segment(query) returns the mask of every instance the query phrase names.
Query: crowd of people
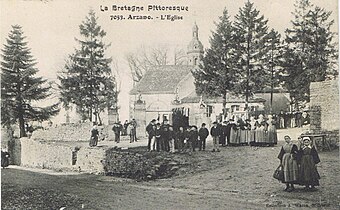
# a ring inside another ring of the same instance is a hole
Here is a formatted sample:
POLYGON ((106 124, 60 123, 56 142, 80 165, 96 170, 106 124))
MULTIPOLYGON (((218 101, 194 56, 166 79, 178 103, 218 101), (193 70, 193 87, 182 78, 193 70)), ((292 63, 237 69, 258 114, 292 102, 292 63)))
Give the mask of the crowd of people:
POLYGON ((302 127, 309 124, 310 123, 310 119, 309 115, 307 111, 302 111, 304 112, 299 111, 299 110, 291 112, 285 112, 281 110, 279 114, 277 115, 273 115, 273 117, 277 122, 277 128, 282 129, 287 128, 302 127))
POLYGON ((305 186, 305 190, 312 191, 316 190, 315 186, 318 186, 320 177, 316 166, 320 161, 317 151, 313 145, 309 137, 299 138, 298 145, 292 144, 290 136, 284 136, 285 143, 282 147, 278 157, 280 160, 280 167, 282 167, 283 176, 279 180, 286 184, 285 192, 286 191, 290 192, 295 190, 294 184, 297 184, 305 186))
MULTIPOLYGON (((257 146, 272 146, 277 144, 277 136, 276 127, 278 123, 276 119, 271 115, 269 115, 265 118, 261 113, 256 120, 254 116, 247 119, 244 114, 240 117, 233 117, 227 121, 221 122, 214 122, 211 128, 209 130, 204 122, 199 129, 196 125, 184 127, 180 127, 176 129, 171 125, 170 125, 168 120, 166 119, 161 123, 154 119, 146 126, 146 131, 148 138, 148 150, 165 151, 171 152, 180 151, 180 152, 185 151, 205 150, 206 146, 206 140, 209 135, 213 138, 213 151, 219 151, 219 147, 244 145, 257 146)), ((112 129, 115 135, 114 142, 119 143, 122 136, 127 135, 130 139, 130 143, 137 142, 137 123, 135 119, 131 119, 130 123, 127 119, 124 124, 119 121, 113 125, 112 129)), ((91 135, 90 146, 96 146, 98 142, 99 134, 98 129, 94 126, 91 131, 91 135)))
POLYGON ((277 134, 275 125, 275 121, 270 114, 266 120, 263 115, 259 115, 258 120, 253 117, 246 119, 245 116, 240 117, 236 117, 222 123, 214 122, 210 130, 207 128, 204 122, 199 129, 196 125, 185 127, 180 127, 177 131, 170 125, 168 120, 164 120, 162 124, 158 122, 154 119, 147 125, 146 130, 148 137, 148 150, 153 151, 153 150, 160 151, 174 152, 177 151, 181 152, 186 151, 205 150, 206 146, 206 140, 209 135, 211 135, 213 142, 213 151, 219 151, 219 147, 244 145, 259 146, 272 146, 277 144, 277 134))

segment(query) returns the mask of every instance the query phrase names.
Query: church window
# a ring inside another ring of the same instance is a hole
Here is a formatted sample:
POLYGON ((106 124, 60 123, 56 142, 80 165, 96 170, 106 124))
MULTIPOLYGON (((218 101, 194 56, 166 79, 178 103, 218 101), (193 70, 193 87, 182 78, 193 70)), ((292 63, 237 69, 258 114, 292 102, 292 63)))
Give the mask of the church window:
POLYGON ((231 108, 233 112, 238 111, 240 110, 240 106, 238 105, 232 105, 231 108))
POLYGON ((197 60, 199 59, 195 58, 194 59, 194 65, 197 65, 197 60))
POLYGON ((206 115, 207 117, 211 117, 212 112, 213 108, 212 106, 208 105, 207 104, 206 111, 206 115))

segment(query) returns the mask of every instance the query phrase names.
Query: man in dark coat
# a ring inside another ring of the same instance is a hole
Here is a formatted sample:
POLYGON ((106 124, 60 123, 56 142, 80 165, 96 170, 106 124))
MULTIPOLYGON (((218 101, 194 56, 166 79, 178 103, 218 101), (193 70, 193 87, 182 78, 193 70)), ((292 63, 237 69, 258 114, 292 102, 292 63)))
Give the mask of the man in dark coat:
POLYGON ((147 124, 146 130, 148 137, 148 149, 150 152, 151 148, 151 140, 153 136, 151 134, 153 130, 153 126, 155 125, 156 121, 154 118, 148 125, 147 124))
POLYGON ((129 124, 128 120, 126 120, 123 126, 123 130, 122 135, 126 136, 127 134, 127 129, 129 124))
POLYGON ((191 143, 192 151, 195 151, 195 149, 197 145, 198 137, 198 133, 197 128, 196 126, 192 126, 190 131, 190 135, 189 140, 191 143))
POLYGON ((167 120, 165 120, 164 119, 163 124, 161 127, 161 150, 164 151, 168 151, 166 152, 170 151, 169 141, 170 139, 170 133, 169 129, 170 125, 169 125, 167 120))
POLYGON ((191 137, 191 133, 192 135, 191 131, 190 133, 191 129, 192 128, 188 127, 187 128, 184 132, 184 147, 183 151, 187 152, 188 150, 190 151, 192 150, 191 146, 192 148, 192 145, 190 141, 191 137))
POLYGON ((209 133, 208 129, 205 126, 207 125, 204 123, 202 123, 202 127, 199 130, 199 151, 201 151, 203 149, 204 152, 206 145, 206 138, 208 137, 209 133))
POLYGON ((157 123, 156 126, 155 134, 155 138, 156 150, 159 151, 161 150, 161 134, 162 132, 160 123, 157 123))
POLYGON ((10 157, 9 153, 5 151, 1 151, 1 166, 4 170, 4 168, 9 166, 9 157, 10 157))
POLYGON ((225 147, 226 145, 227 129, 227 121, 224 121, 220 128, 221 129, 220 133, 221 131, 220 136, 221 142, 220 142, 222 145, 222 147, 225 147))
POLYGON ((132 130, 131 130, 133 137, 132 139, 137 142, 137 135, 136 131, 137 125, 137 121, 135 119, 131 119, 133 120, 129 123, 132 125, 132 130))
POLYGON ((215 123, 214 121, 213 126, 211 129, 210 133, 213 139, 213 152, 218 151, 219 153, 219 143, 220 129, 219 129, 216 121, 215 123))
POLYGON ((183 150, 185 145, 184 146, 184 141, 186 133, 185 132, 183 127, 180 127, 178 132, 176 134, 177 147, 178 151, 182 151, 183 150))
POLYGON ((119 120, 118 122, 113 125, 112 129, 115 135, 115 142, 118 143, 120 142, 120 135, 123 128, 123 126, 119 120))

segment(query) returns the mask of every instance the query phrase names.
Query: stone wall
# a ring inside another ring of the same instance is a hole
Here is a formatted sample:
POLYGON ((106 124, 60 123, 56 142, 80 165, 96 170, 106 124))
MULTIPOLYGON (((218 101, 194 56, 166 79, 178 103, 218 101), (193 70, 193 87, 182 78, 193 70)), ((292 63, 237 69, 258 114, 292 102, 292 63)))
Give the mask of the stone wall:
POLYGON ((77 155, 77 160, 75 164, 76 166, 80 171, 92 173, 103 173, 104 171, 103 161, 105 158, 106 150, 107 149, 98 147, 96 148, 83 147, 77 152, 76 157, 77 155))
POLYGON ((42 168, 59 169, 70 168, 72 165, 72 150, 73 150, 72 146, 59 145, 55 145, 55 143, 36 141, 26 138, 21 138, 21 166, 42 168))
POLYGON ((13 165, 21 165, 21 142, 19 138, 14 138, 9 141, 8 142, 8 151, 10 155, 10 164, 13 165))
POLYGON ((311 124, 323 130, 331 131, 340 129, 340 117, 339 94, 339 84, 338 86, 339 81, 337 78, 336 80, 332 80, 321 82, 315 82, 311 83, 310 88, 310 102, 311 108, 318 107, 316 111, 321 113, 320 119, 317 118, 318 114, 314 114, 314 116, 311 116, 311 124), (313 117, 316 116, 316 118, 313 117))
MULTIPOLYGON (((89 141, 90 137, 90 132, 92 127, 92 123, 69 123, 71 124, 56 125, 44 130, 42 129, 37 130, 33 132, 33 134, 31 138, 35 140, 54 141, 89 141)), ((114 136, 109 134, 109 132, 113 132, 112 131, 108 125, 106 126, 99 126, 98 129, 100 133, 100 138, 102 139, 106 139, 110 137, 108 136, 114 136)))
POLYGON ((27 167, 45 168, 50 169, 56 170, 77 171, 92 173, 104 173, 104 168, 102 163, 105 158, 106 149, 98 147, 94 148, 82 147, 77 147, 65 144, 53 142, 38 141, 26 138, 21 138, 21 165, 27 167))
POLYGON ((331 146, 339 146, 339 140, 340 118, 339 93, 339 79, 320 82, 315 82, 311 83, 310 88, 310 129, 312 133, 322 133, 327 135, 326 137, 331 146))

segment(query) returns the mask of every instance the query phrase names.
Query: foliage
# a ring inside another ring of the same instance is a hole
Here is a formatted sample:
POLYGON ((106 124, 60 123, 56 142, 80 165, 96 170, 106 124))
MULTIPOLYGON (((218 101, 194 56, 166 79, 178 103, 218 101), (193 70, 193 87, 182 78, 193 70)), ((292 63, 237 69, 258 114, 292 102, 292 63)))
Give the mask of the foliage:
POLYGON ((334 77, 337 73, 335 64, 337 56, 336 53, 336 46, 333 40, 335 34, 329 30, 335 21, 333 20, 328 20, 331 14, 320 7, 314 7, 309 0, 298 0, 295 4, 294 19, 292 22, 292 27, 286 30, 284 61, 283 66, 285 70, 285 86, 290 92, 292 98, 295 103, 302 102, 308 102, 310 93, 309 90, 309 86, 311 82, 323 81, 329 77, 334 77))
POLYGON ((79 26, 81 35, 84 40, 76 39, 79 42, 80 46, 74 53, 69 56, 69 59, 65 66, 65 71, 60 75, 58 77, 61 83, 60 87, 61 93, 61 100, 67 108, 70 104, 75 104, 77 107, 77 111, 82 114, 83 119, 90 119, 92 122, 92 115, 95 114, 95 122, 98 116, 100 122, 100 119, 99 115, 105 108, 114 107, 117 100, 117 92, 115 83, 115 79, 111 72, 110 64, 112 59, 105 57, 105 51, 109 45, 105 45, 102 39, 105 37, 106 33, 97 23, 97 19, 94 12, 90 11, 84 22, 79 26))
POLYGON ((232 90, 237 82, 236 72, 235 72, 233 55, 235 47, 234 48, 232 25, 229 19, 228 11, 224 8, 223 15, 219 17, 220 22, 215 24, 217 28, 210 38, 210 42, 211 46, 206 52, 205 56, 202 58, 202 62, 199 68, 194 69, 192 72, 195 79, 196 90, 198 94, 202 94, 212 96, 219 96, 225 99, 227 90, 232 90))
POLYGON ((235 51, 235 62, 237 71, 238 83, 234 91, 236 93, 240 93, 246 96, 246 103, 253 92, 262 90, 266 86, 267 82, 270 78, 268 73, 268 69, 265 67, 267 63, 266 56, 269 50, 266 46, 268 41, 267 33, 268 29, 267 24, 268 20, 263 17, 257 9, 254 8, 254 4, 249 1, 245 3, 244 7, 239 9, 239 13, 235 17, 234 25, 235 51))
POLYGON ((36 106, 37 102, 46 99, 50 96, 50 87, 42 77, 37 77, 36 74, 39 70, 35 67, 36 63, 29 48, 27 47, 21 26, 15 24, 12 29, 2 51, 3 62, 1 62, 1 119, 2 125, 9 126, 19 121, 20 137, 25 136, 25 122, 30 121, 28 120, 39 121, 48 120, 51 116, 55 115, 59 112, 58 103, 45 107, 36 106))

